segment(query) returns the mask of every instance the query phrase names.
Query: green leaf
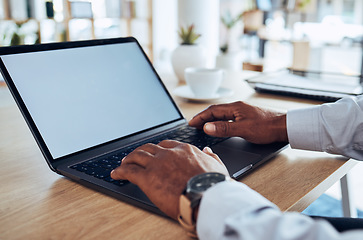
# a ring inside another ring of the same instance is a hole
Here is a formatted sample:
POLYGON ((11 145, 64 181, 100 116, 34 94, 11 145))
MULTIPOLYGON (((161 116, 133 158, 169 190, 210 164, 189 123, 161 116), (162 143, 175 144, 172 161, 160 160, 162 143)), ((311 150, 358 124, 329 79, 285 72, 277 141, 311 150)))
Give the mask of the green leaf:
POLYGON ((179 37, 181 38, 182 44, 186 44, 189 45, 194 44, 197 39, 202 35, 195 33, 194 25, 193 24, 185 28, 184 27, 180 27, 180 29, 178 32, 179 37))

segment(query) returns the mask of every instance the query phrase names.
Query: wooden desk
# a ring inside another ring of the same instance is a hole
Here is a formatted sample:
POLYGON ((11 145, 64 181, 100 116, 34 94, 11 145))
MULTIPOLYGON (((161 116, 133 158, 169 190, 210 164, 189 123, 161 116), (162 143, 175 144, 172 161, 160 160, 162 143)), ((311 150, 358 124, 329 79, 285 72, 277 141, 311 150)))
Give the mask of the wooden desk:
MULTIPOLYGON (((7 87, 0 87, 0 160, 1 164, 0 173, 0 239, 136 239, 189 239, 176 222, 150 213, 84 187, 50 171, 19 111, 11 97, 7 87)), ((282 210, 301 211, 337 181, 356 164, 353 160, 346 161, 341 158, 323 153, 317 153, 286 149, 281 154, 241 180, 279 206, 282 210)), ((228 74, 224 84, 235 91, 234 95, 219 102, 231 102, 237 100, 244 100, 255 105, 284 110, 316 104, 318 102, 306 101, 297 101, 296 99, 257 94, 241 81, 246 74, 237 73, 228 74)), ((176 101, 188 119, 211 103, 192 103, 176 97, 176 101)), ((162 74, 162 79, 168 79, 165 83, 170 90, 177 86, 177 82, 172 75, 162 74)))

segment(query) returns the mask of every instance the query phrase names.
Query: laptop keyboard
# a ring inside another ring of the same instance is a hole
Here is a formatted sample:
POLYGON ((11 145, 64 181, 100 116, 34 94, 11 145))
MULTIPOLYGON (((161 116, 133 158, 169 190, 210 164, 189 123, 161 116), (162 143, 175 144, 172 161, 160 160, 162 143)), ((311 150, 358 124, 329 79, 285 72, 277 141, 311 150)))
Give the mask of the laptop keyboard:
POLYGON ((212 146, 220 142, 225 140, 227 138, 221 138, 213 137, 209 136, 202 131, 188 126, 183 126, 182 128, 178 129, 173 132, 170 132, 125 148, 114 154, 106 156, 103 158, 92 159, 81 163, 70 166, 71 168, 84 173, 106 181, 112 183, 116 185, 121 186, 129 182, 125 180, 115 180, 110 177, 110 172, 121 164, 121 160, 130 153, 138 147, 147 143, 157 144, 162 141, 167 139, 174 140, 194 145, 200 149, 202 149, 207 146, 212 146))

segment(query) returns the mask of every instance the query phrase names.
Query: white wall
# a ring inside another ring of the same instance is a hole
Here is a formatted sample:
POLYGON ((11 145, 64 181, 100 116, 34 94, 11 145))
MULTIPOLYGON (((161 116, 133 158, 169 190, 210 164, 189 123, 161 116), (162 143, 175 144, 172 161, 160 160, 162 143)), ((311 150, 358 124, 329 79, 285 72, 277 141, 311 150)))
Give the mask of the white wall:
POLYGON ((157 65, 161 61, 169 61, 170 56, 171 52, 175 49, 178 44, 177 25, 177 0, 153 0, 153 39, 154 57, 154 61, 157 65))
POLYGON ((186 21, 186 19, 191 19, 196 26, 196 31, 202 34, 201 38, 198 40, 198 44, 205 46, 207 48, 209 56, 211 60, 210 65, 214 65, 214 61, 215 57, 218 53, 219 47, 219 0, 213 0, 215 4, 206 4, 209 0, 187 0, 185 2, 189 8, 191 2, 195 5, 195 9, 187 8, 178 13, 178 0, 153 0, 153 31, 154 63, 157 64, 161 62, 170 62, 170 58, 171 52, 179 45, 179 38, 177 32, 180 24, 184 26, 192 23, 186 21), (202 14, 201 10, 205 10, 206 14, 202 14), (179 13, 183 16, 179 19, 178 18, 179 13))

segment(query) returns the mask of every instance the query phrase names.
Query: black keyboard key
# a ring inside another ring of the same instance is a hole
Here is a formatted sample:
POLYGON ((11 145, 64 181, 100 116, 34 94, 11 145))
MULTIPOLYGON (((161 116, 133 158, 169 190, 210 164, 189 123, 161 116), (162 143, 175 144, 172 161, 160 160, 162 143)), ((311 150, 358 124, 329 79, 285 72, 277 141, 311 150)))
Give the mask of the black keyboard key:
POLYGON ((129 182, 125 180, 116 180, 112 182, 114 184, 118 186, 122 186, 126 184, 127 183, 129 182))
POLYGON ((97 178, 102 179, 106 179, 104 178, 110 177, 110 174, 112 170, 107 170, 99 169, 95 174, 94 176, 97 178))
POLYGON ((118 181, 113 179, 109 176, 108 176, 104 178, 104 180, 111 183, 115 181, 118 181))
POLYGON ((157 144, 166 139, 176 140, 194 145, 199 148, 202 149, 207 146, 211 146, 226 139, 227 138, 220 138, 212 137, 206 134, 202 131, 188 126, 185 126, 173 132, 161 135, 157 137, 140 143, 124 149, 117 153, 107 157, 98 159, 94 159, 78 164, 71 166, 71 168, 76 170, 106 181, 117 185, 121 186, 127 183, 129 181, 123 181, 113 180, 110 176, 110 172, 117 167, 121 165, 122 159, 138 147, 147 143, 157 144))
POLYGON ((103 179, 106 181, 112 183, 119 186, 122 186, 130 182, 126 180, 115 180, 113 179, 109 176, 103 179))
POLYGON ((96 169, 92 168, 88 168, 87 171, 84 172, 87 174, 93 176, 96 174, 96 169))

